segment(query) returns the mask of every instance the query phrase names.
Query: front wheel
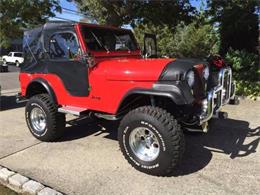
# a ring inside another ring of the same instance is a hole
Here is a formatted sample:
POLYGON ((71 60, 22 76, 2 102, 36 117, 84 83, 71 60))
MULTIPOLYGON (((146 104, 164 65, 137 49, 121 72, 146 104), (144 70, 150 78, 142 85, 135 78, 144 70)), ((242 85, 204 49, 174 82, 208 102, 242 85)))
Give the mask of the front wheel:
POLYGON ((31 97, 26 106, 25 113, 25 114, 27 125, 30 131, 33 135, 33 136, 42 141, 54 141, 60 137, 62 136, 64 128, 65 128, 65 115, 57 112, 57 108, 56 104, 52 101, 48 94, 39 94, 32 97, 31 97))
POLYGON ((180 161, 184 150, 184 138, 183 133, 173 116, 168 113, 164 110, 160 108, 148 106, 144 106, 136 109, 128 113, 123 119, 119 127, 118 136, 119 144, 122 152, 126 159, 133 167, 142 172, 153 175, 164 176, 169 175, 180 161))

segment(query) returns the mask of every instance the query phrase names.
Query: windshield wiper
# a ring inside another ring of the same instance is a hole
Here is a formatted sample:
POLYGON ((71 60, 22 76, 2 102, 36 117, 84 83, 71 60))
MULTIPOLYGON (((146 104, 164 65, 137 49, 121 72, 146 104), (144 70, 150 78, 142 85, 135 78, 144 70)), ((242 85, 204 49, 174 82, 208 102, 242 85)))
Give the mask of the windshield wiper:
POLYGON ((104 48, 107 52, 109 52, 108 48, 104 45, 101 43, 101 42, 97 37, 92 31, 90 31, 93 36, 96 40, 100 47, 104 48))

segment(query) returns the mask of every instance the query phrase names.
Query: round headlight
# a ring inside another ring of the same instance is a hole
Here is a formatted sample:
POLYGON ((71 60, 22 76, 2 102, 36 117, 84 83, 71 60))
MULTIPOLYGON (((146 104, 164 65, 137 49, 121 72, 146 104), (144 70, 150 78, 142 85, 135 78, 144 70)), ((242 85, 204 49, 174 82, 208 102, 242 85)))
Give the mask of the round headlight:
POLYGON ((192 87, 194 85, 195 79, 195 75, 194 71, 191 70, 187 73, 186 78, 189 86, 192 87))
POLYGON ((209 76, 209 68, 210 67, 206 66, 203 71, 203 77, 206 79, 204 80, 208 80, 209 76))

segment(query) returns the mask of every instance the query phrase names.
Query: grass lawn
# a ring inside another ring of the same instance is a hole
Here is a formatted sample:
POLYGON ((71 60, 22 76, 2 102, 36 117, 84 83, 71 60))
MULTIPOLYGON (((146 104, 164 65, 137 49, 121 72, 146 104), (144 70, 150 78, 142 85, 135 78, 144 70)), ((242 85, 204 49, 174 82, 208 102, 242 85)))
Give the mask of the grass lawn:
POLYGON ((19 194, 13 191, 8 188, 7 188, 0 184, 0 194, 3 195, 17 195, 19 194))

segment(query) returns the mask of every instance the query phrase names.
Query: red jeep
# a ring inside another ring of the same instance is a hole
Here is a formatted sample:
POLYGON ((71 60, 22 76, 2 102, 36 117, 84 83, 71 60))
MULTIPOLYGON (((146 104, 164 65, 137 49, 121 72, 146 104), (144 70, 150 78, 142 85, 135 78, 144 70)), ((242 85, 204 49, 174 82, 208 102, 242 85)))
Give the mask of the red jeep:
POLYGON ((180 160, 184 150, 184 141, 183 130, 207 132, 208 126, 208 121, 219 112, 220 108, 229 101, 234 94, 231 69, 224 66, 220 68, 214 85, 209 84, 210 76, 210 70, 207 62, 193 59, 170 59, 162 58, 147 59, 148 56, 156 56, 156 45, 152 36, 145 36, 145 44, 146 57, 143 58, 133 34, 130 30, 91 24, 60 22, 51 22, 33 30, 25 31, 23 45, 25 58, 24 63, 21 67, 20 79, 21 91, 18 101, 23 98, 28 100, 25 111, 26 121, 30 132, 38 139, 44 141, 53 141, 61 136, 66 124, 65 114, 72 114, 80 117, 91 114, 99 118, 110 120, 121 120, 118 132, 118 140, 123 154, 130 164, 137 169, 143 172, 154 175, 168 175, 180 160))

